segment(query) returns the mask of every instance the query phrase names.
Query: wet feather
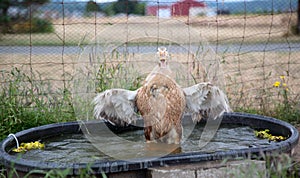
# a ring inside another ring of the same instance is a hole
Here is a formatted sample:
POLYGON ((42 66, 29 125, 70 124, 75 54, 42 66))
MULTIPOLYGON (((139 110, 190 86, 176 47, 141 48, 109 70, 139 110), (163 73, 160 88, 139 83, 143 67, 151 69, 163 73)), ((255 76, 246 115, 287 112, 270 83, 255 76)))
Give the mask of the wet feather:
POLYGON ((225 112, 231 112, 226 95, 217 87, 209 83, 201 83, 185 88, 181 88, 172 77, 172 73, 168 66, 168 54, 165 48, 159 48, 158 52, 159 64, 146 78, 142 87, 135 91, 131 91, 123 89, 111 89, 98 94, 93 101, 94 105, 94 116, 98 119, 104 119, 118 126, 125 126, 135 121, 140 118, 138 112, 139 112, 144 120, 144 132, 146 140, 150 142, 160 142, 180 144, 182 137, 182 126, 181 121, 184 113, 190 113, 195 122, 199 121, 203 118, 212 119, 216 119, 221 116, 225 112))

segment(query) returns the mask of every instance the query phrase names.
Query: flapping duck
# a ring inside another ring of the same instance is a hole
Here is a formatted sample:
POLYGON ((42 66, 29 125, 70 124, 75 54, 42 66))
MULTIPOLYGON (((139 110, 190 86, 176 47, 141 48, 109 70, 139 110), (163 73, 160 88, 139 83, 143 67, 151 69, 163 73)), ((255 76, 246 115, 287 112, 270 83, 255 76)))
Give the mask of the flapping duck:
POLYGON ((182 119, 184 113, 190 113, 195 122, 199 121, 203 118, 210 119, 215 119, 219 117, 225 112, 229 112, 230 109, 226 95, 218 87, 208 83, 199 83, 190 87, 185 88, 181 88, 172 77, 172 73, 168 65, 169 54, 166 49, 163 47, 158 49, 157 56, 159 60, 158 65, 146 78, 142 86, 134 91, 122 89, 110 89, 100 93, 93 99, 94 107, 94 116, 98 119, 103 119, 115 125, 122 126, 129 124, 140 118, 144 119, 144 134, 147 142, 161 142, 171 144, 180 144, 182 137, 182 119))

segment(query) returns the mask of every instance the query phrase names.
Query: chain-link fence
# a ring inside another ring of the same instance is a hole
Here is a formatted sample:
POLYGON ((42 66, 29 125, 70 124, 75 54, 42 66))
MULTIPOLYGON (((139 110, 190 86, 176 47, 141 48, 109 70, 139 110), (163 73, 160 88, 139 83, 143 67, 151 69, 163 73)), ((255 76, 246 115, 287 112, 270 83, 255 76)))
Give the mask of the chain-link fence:
MULTIPOLYGON (((172 56, 172 60, 182 64, 173 71, 191 74, 191 78, 184 79, 199 82, 206 80, 222 85, 226 91, 233 109, 242 107, 251 108, 267 109, 274 106, 275 101, 283 102, 287 99, 293 102, 294 107, 299 107, 300 61, 300 37, 296 35, 297 31, 297 16, 298 4, 297 0, 268 0, 202 1, 186 0, 120 1, 75 1, 71 0, 31 1, 25 1, 17 2, 11 1, 7 8, 2 8, 3 17, 1 29, 3 32, 0 36, 0 63, 2 74, 0 81, 2 86, 7 86, 10 80, 17 80, 10 76, 14 73, 24 73, 26 80, 22 81, 22 87, 31 85, 33 92, 47 98, 49 94, 62 94, 73 91, 73 79, 76 74, 78 62, 96 62, 102 65, 109 63, 105 58, 97 61, 93 59, 109 54, 121 57, 123 61, 134 63, 144 62, 134 68, 147 72, 152 64, 155 64, 155 55, 157 48, 162 45, 166 46, 172 56), (118 54, 113 54, 114 49, 118 49, 118 54), (38 83, 39 87, 32 86, 38 83)), ((111 73, 101 77, 112 78, 117 80, 125 75, 115 75, 111 73)), ((24 105, 31 107, 36 106, 25 98, 28 93, 17 93, 25 96, 24 105)), ((112 61, 108 66, 118 70, 112 61)))

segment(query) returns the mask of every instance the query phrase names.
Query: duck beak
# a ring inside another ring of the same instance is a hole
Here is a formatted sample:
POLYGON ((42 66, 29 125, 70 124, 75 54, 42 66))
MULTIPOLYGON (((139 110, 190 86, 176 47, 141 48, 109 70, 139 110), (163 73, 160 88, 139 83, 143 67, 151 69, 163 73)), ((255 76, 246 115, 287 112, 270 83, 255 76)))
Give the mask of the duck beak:
POLYGON ((167 60, 169 56, 169 55, 166 48, 164 47, 160 47, 162 48, 158 48, 158 50, 157 54, 160 62, 159 61, 159 66, 162 68, 167 68, 167 60))
POLYGON ((167 63, 165 59, 161 59, 160 62, 160 67, 162 68, 166 68, 167 67, 167 63))

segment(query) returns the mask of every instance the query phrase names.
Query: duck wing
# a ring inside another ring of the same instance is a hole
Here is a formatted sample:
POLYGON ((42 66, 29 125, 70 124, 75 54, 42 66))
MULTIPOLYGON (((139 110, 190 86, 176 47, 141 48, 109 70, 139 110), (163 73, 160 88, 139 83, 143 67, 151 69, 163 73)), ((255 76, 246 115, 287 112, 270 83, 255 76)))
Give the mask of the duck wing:
POLYGON ((199 121, 202 119, 200 118, 212 119, 214 120, 220 116, 225 112, 230 112, 231 110, 229 105, 228 100, 224 92, 217 87, 209 83, 201 83, 185 88, 183 88, 186 100, 186 113, 191 113, 193 121, 199 121))
POLYGON ((135 99, 137 94, 137 89, 136 91, 132 91, 123 89, 111 89, 100 93, 95 97, 93 101, 94 107, 94 117, 97 119, 103 119, 107 121, 108 121, 114 125, 123 126, 125 126, 139 119, 139 115, 137 113, 137 108, 135 103, 135 99))

